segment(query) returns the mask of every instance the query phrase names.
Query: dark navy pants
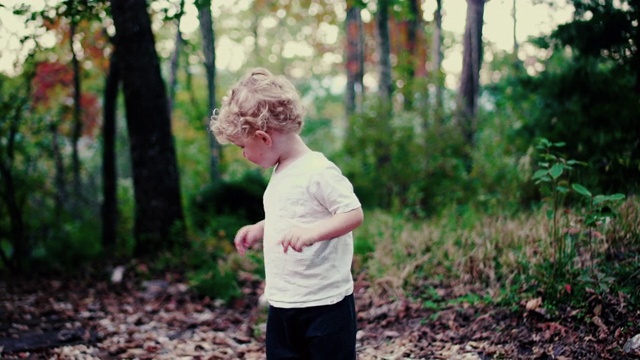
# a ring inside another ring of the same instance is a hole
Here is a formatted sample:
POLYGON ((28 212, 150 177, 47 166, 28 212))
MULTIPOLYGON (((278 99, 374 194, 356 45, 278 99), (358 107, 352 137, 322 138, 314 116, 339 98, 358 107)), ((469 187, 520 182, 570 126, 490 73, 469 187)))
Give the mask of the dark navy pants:
POLYGON ((336 360, 356 360, 355 342, 357 329, 354 298, 352 293, 336 304, 304 308, 284 309, 270 306, 267 321, 266 340, 267 360, 297 359, 336 360))

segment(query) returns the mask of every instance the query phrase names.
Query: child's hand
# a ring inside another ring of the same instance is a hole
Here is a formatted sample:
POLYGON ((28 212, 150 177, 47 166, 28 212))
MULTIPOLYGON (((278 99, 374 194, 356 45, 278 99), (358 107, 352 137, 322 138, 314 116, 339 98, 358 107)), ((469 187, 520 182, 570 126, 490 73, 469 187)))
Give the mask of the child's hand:
POLYGON ((234 243, 237 250, 240 255, 244 255, 247 249, 251 247, 256 242, 262 238, 264 229, 261 223, 257 223, 259 224, 247 225, 241 228, 237 233, 234 239, 234 243))
POLYGON ((286 254, 289 248, 290 248, 297 252, 301 252, 304 247, 310 246, 316 242, 315 232, 308 228, 294 227, 289 230, 283 237, 279 243, 283 246, 284 251, 286 254))

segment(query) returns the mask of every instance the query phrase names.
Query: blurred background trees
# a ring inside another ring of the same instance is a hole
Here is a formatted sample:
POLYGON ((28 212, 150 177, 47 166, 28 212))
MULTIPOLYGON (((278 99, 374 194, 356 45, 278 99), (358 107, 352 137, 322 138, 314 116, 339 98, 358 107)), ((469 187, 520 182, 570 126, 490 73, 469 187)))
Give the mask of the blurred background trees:
MULTIPOLYGON (((220 147, 209 133, 206 122, 229 87, 251 67, 263 66, 288 76, 298 87, 309 111, 303 135, 311 147, 324 152, 351 178, 366 209, 421 223, 463 214, 470 208, 488 215, 523 213, 544 206, 547 194, 531 180, 537 163, 534 146, 540 137, 565 144, 559 157, 587 164, 572 170, 571 178, 597 193, 636 194, 640 177, 640 72, 638 55, 640 4, 636 1, 534 1, 542 6, 574 8, 573 18, 546 35, 528 40, 529 53, 514 39, 513 49, 501 49, 483 38, 483 24, 488 21, 485 0, 467 0, 467 25, 462 39, 442 28, 447 0, 251 1, 103 1, 69 0, 47 2, 41 8, 24 3, 0 6, 0 11, 22 18, 29 31, 18 34, 26 56, 19 59, 11 73, 0 76, 0 253, 3 269, 21 273, 43 270, 65 271, 98 259, 109 265, 146 257, 167 267, 190 261, 194 283, 219 290, 227 270, 237 265, 223 261, 232 251, 230 239, 240 225, 263 217, 261 195, 270 173, 251 167, 234 147, 220 147), (441 65, 448 56, 462 56, 461 76, 447 74, 441 65)), ((567 204, 580 204, 580 194, 567 193, 567 204)), ((515 31, 518 14, 513 0, 513 27, 504 31, 515 31)), ((357 244, 358 251, 371 252, 366 240, 357 244)))

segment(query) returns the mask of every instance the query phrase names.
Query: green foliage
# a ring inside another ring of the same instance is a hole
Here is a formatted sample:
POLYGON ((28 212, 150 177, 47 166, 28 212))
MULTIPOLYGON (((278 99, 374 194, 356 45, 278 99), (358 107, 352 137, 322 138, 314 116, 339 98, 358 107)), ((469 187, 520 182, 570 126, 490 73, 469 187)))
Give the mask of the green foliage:
POLYGON ((371 241, 367 238, 362 236, 357 236, 357 234, 354 238, 354 254, 357 255, 365 257, 366 256, 371 253, 375 250, 374 246, 371 241))
POLYGON ((236 223, 254 223, 264 219, 264 212, 262 204, 262 196, 266 187, 266 182, 260 173, 253 171, 245 174, 241 179, 233 181, 221 181, 207 186, 190 200, 190 217, 195 230, 202 231, 210 231, 214 225, 223 226, 215 230, 222 230, 234 233, 237 228, 236 223))
POLYGON ((632 72, 634 61, 638 59, 638 55, 634 50, 637 45, 639 30, 637 24, 640 19, 640 4, 634 0, 606 1, 598 1, 572 0, 575 11, 575 17, 573 21, 568 23, 559 25, 555 31, 550 35, 548 41, 556 48, 562 48, 569 45, 582 56, 586 57, 614 59, 620 66, 629 67, 632 72), (586 32, 589 36, 585 37, 586 32))
POLYGON ((541 63, 545 70, 534 77, 522 76, 517 78, 515 87, 520 89, 508 97, 509 101, 520 104, 531 110, 525 115, 528 119, 519 136, 531 139, 539 137, 547 138, 566 139, 566 152, 569 157, 589 163, 589 168, 577 169, 575 174, 585 186, 600 192, 637 192, 639 182, 634 180, 640 178, 640 150, 637 141, 640 136, 637 120, 640 116, 639 89, 638 63, 637 40, 638 5, 628 1, 617 2, 605 1, 600 2, 575 0, 576 16, 575 21, 560 25, 556 31, 549 36, 533 41, 540 47, 550 51, 551 56, 541 63))
POLYGON ((421 295, 423 301, 422 304, 423 308, 431 310, 438 310, 442 308, 443 298, 433 286, 428 286, 430 287, 425 288, 423 293, 421 295))
POLYGON ((231 250, 218 237, 209 237, 208 240, 197 240, 192 243, 194 250, 189 252, 186 259, 187 263, 185 271, 189 284, 199 295, 220 299, 227 302, 239 296, 240 292, 235 273, 224 260, 231 250))
POLYGON ((226 270, 218 264, 213 264, 209 269, 201 268, 198 270, 188 273, 189 285, 198 293, 203 296, 220 299, 227 302, 240 296, 240 290, 236 280, 236 274, 230 270, 226 270))
POLYGON ((325 76, 318 76, 314 75, 311 77, 305 77, 294 84, 300 93, 304 95, 304 101, 314 104, 306 108, 305 119, 305 123, 301 135, 309 147, 325 154, 330 157, 341 150, 342 146, 339 135, 343 130, 341 124, 334 120, 344 118, 343 97, 343 93, 338 93, 333 88, 330 79, 325 76))
POLYGON ((199 295, 229 301, 241 295, 236 275, 238 268, 246 268, 255 273, 264 274, 261 257, 249 255, 244 264, 237 264, 235 260, 233 238, 239 228, 249 223, 255 223, 265 218, 262 203, 262 196, 266 187, 265 177, 258 170, 248 170, 236 179, 224 180, 206 186, 200 191, 192 195, 187 206, 192 235, 191 249, 181 249, 177 253, 169 254, 160 266, 164 268, 178 267, 185 272, 189 284, 199 295))
MULTIPOLYGON (((484 89, 495 106, 493 113, 503 118, 504 123, 512 126, 508 143, 521 153, 538 138, 565 139, 564 150, 568 158, 576 159, 590 166, 573 169, 573 175, 580 183, 596 192, 637 192, 640 175, 640 149, 636 141, 640 136, 637 120, 640 116, 638 68, 634 64, 638 64, 637 38, 638 5, 630 1, 615 2, 573 0, 576 11, 574 21, 559 25, 552 34, 530 41, 549 55, 534 61, 520 62, 511 54, 495 52, 487 74, 493 82, 484 89)), ((523 199, 536 199, 531 192, 532 188, 525 182, 521 188, 523 199)))
POLYGON ((535 183, 541 185, 543 191, 547 192, 546 197, 552 206, 547 212, 548 218, 553 220, 551 233, 551 239, 554 246, 554 262, 560 263, 559 271, 563 271, 566 266, 566 261, 570 259, 566 251, 570 251, 565 246, 565 239, 560 235, 559 212, 569 191, 569 182, 568 175, 575 165, 581 164, 574 160, 567 160, 555 153, 553 151, 566 145, 562 142, 553 143, 546 139, 541 139, 536 148, 540 151, 541 161, 538 163, 539 169, 535 171, 532 177, 535 183))
POLYGON ((229 255, 233 250, 225 234, 220 233, 216 235, 190 235, 189 248, 176 248, 169 252, 162 253, 152 264, 153 273, 176 272, 184 273, 190 287, 199 295, 222 300, 227 302, 239 296, 240 291, 232 263, 229 259, 229 255))
POLYGON ((465 149, 456 126, 449 125, 434 125, 424 130, 425 121, 419 114, 411 112, 403 112, 390 117, 388 111, 374 106, 367 112, 360 113, 351 117, 343 157, 340 162, 346 175, 350 178, 359 197, 365 206, 400 211, 408 215, 422 215, 438 212, 444 205, 461 201, 467 196, 466 175, 460 156, 465 149))
POLYGON ((619 193, 608 195, 598 194, 600 195, 594 195, 582 185, 573 183, 571 188, 584 197, 587 202, 586 212, 584 216, 584 224, 591 228, 595 227, 615 217, 616 215, 612 207, 621 201, 625 199, 625 194, 619 193))
MULTIPOLYGON (((604 195, 594 195, 582 185, 571 181, 568 175, 579 162, 566 159, 555 151, 564 146, 563 142, 553 143, 546 139, 541 139, 537 147, 541 154, 538 170, 533 175, 533 180, 549 193, 547 200, 551 205, 546 216, 552 221, 550 234, 552 258, 544 261, 535 270, 535 277, 547 299, 555 303, 572 296, 581 300, 588 288, 594 287, 597 294, 607 294, 614 279, 603 274, 597 263, 579 265, 577 261, 580 253, 581 242, 586 241, 590 256, 596 256, 598 250, 591 247, 597 229, 605 232, 608 221, 615 217, 615 206, 626 197, 622 194, 604 195), (564 201, 571 189, 588 201, 585 209, 577 214, 580 220, 578 223, 569 221, 568 217, 563 215, 564 201), (582 235, 587 233, 587 239, 583 240, 582 235)), ((605 236, 598 232, 599 237, 605 236)))
MULTIPOLYGON (((89 200, 82 202, 73 202, 66 196, 69 191, 66 181, 63 162, 56 158, 61 150, 54 150, 63 137, 57 128, 58 124, 51 116, 27 105, 29 86, 25 87, 23 78, 9 79, 2 77, 0 81, 0 111, 2 118, 0 125, 0 225, 0 247, 3 251, 3 266, 17 273, 32 271, 74 271, 79 266, 96 259, 101 250, 100 238, 95 231, 100 228, 96 209, 89 200)), ((82 189, 93 194, 95 189, 89 183, 82 189)))
MULTIPOLYGON (((470 202, 476 193, 477 188, 471 185, 471 179, 467 173, 463 161, 463 154, 467 151, 466 146, 463 142, 459 129, 454 124, 433 124, 425 130, 423 144, 420 139, 422 154, 414 154, 425 158, 423 173, 413 180, 418 189, 413 191, 420 195, 423 213, 428 214, 437 214, 453 204, 464 204, 470 202)), ((414 195, 409 192, 409 196, 414 195)))
POLYGON ((102 248, 100 238, 95 236, 95 229, 100 228, 99 219, 91 218, 69 218, 62 220, 62 227, 49 239, 43 242, 37 243, 32 253, 33 264, 42 272, 48 272, 53 271, 63 273, 74 273, 94 262, 101 260, 102 252, 102 248))
POLYGON ((479 117, 479 128, 476 134, 475 146, 472 150, 472 170, 466 180, 466 198, 462 203, 471 203, 487 214, 503 212, 509 213, 518 211, 526 200, 528 196, 526 185, 531 172, 526 153, 522 150, 518 139, 514 137, 514 130, 518 125, 517 120, 513 118, 514 114, 506 114, 508 110, 504 109, 500 111, 483 111, 479 117))
POLYGON ((493 299, 487 295, 482 295, 472 292, 470 292, 448 301, 448 305, 456 305, 467 304, 472 306, 480 304, 484 304, 491 303, 493 299))
POLYGON ((133 254, 135 244, 135 240, 133 236, 134 218, 134 210, 135 204, 133 183, 131 178, 119 178, 117 184, 118 222, 117 220, 116 239, 117 242, 114 256, 119 257, 127 258, 133 254))

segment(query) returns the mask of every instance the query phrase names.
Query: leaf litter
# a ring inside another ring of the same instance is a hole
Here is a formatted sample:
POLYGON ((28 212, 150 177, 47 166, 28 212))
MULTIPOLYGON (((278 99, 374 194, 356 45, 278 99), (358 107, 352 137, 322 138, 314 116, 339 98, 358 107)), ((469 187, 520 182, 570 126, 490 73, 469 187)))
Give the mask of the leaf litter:
MULTIPOLYGON (((106 280, 84 279, 40 279, 0 281, 0 358, 7 359, 253 359, 265 359, 266 309, 259 305, 263 287, 262 279, 248 274, 240 274, 243 297, 228 304, 194 294, 180 274, 167 273, 162 279, 146 280, 128 279, 115 283, 106 280)), ((569 309, 560 310, 553 318, 543 308, 542 299, 536 298, 525 301, 518 307, 507 308, 481 302, 443 301, 439 307, 425 306, 420 285, 410 296, 387 295, 368 282, 364 276, 358 276, 355 293, 358 318, 357 351, 360 360, 439 359, 470 360, 506 359, 640 359, 640 353, 627 345, 640 330, 640 311, 625 303, 624 296, 617 294, 595 300, 590 314, 569 309)), ((436 286, 442 300, 455 299, 461 294, 481 293, 481 289, 466 285, 424 284, 423 288, 436 286)))

